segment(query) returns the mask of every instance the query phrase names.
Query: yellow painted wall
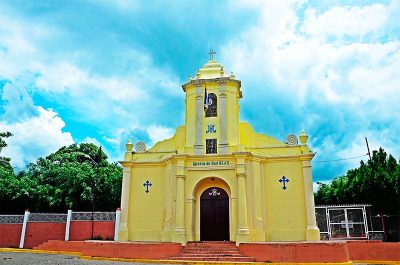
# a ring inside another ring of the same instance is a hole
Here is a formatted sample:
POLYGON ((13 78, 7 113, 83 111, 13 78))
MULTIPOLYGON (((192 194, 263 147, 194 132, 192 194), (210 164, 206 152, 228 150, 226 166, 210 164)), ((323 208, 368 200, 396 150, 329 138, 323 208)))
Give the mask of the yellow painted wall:
POLYGON ((302 171, 300 162, 292 161, 276 161, 265 164, 265 173, 267 176, 265 180, 266 200, 267 215, 266 222, 268 225, 266 230, 267 240, 270 241, 286 241, 289 237, 291 240, 298 241, 305 240, 305 228, 307 225, 305 217, 304 190, 303 185, 302 171), (278 181, 282 176, 286 176, 289 180, 286 190, 282 189, 282 184, 278 181))
POLYGON ((133 191, 129 199, 129 203, 132 210, 129 213, 129 218, 131 221, 128 226, 129 230, 129 236, 131 240, 141 240, 145 239, 148 240, 161 241, 161 234, 164 209, 163 200, 165 179, 163 175, 164 169, 162 166, 150 166, 148 167, 133 167, 132 172, 131 191, 133 191), (150 192, 146 193, 143 184, 148 180, 153 184, 149 188, 150 192))
POLYGON ((132 153, 132 143, 128 143, 125 158, 121 163, 124 167, 124 184, 129 183, 129 189, 124 188, 121 200, 121 225, 120 240, 143 241, 170 241, 183 243, 200 239, 200 194, 209 187, 220 187, 229 194, 230 240, 238 242, 319 240, 319 231, 315 224, 314 205, 311 181, 311 171, 308 164, 314 155, 306 144, 307 136, 303 133, 304 143, 289 145, 270 136, 256 133, 250 124, 239 122, 239 100, 241 96, 241 83, 232 75, 228 76, 224 71, 222 66, 214 61, 210 62, 197 72, 196 79, 191 79, 182 87, 186 95, 186 112, 185 125, 178 127, 175 134, 172 138, 159 142, 146 152, 132 153), (219 144, 221 139, 221 101, 220 94, 221 84, 225 85, 228 154, 205 154, 205 139, 217 138, 219 144), (196 132, 196 88, 201 86, 201 139, 204 148, 201 154, 195 154, 196 132), (203 105, 204 85, 209 93, 215 93, 218 99, 218 117, 204 117, 203 105), (278 180, 285 175, 289 180, 286 190, 282 189, 282 184, 278 180), (209 124, 215 124, 217 132, 213 134, 205 133, 209 124), (147 194, 143 185, 148 180, 152 183, 147 194))

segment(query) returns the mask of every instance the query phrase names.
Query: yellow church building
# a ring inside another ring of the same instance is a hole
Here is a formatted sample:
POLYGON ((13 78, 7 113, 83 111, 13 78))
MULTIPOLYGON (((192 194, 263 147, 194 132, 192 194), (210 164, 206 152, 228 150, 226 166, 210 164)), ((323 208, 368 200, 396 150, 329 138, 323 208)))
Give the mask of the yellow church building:
POLYGON ((316 224, 313 193, 311 161, 314 155, 307 145, 308 136, 304 132, 298 137, 289 134, 284 143, 272 137, 256 133, 250 124, 239 121, 239 101, 242 97, 241 82, 231 73, 227 73, 222 65, 214 60, 211 52, 211 59, 181 87, 186 96, 185 125, 178 127, 175 134, 172 138, 159 142, 149 150, 143 142, 133 144, 130 140, 126 145, 124 160, 120 162, 123 167, 123 175, 119 241, 143 241, 178 242, 184 245, 189 241, 234 241, 238 244, 245 242, 287 241, 312 241, 319 240, 319 230, 316 224))

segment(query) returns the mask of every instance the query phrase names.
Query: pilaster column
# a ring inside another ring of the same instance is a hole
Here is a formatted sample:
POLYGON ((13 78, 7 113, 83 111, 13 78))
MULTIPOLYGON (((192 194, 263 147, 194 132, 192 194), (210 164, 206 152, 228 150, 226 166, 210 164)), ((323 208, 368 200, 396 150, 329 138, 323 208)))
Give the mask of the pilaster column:
POLYGON ((237 246, 241 243, 250 241, 250 236, 248 224, 247 202, 246 197, 246 154, 236 154, 236 166, 237 188, 237 216, 238 224, 237 222, 236 241, 237 246))
POLYGON ((172 210, 173 208, 173 202, 174 194, 171 194, 172 187, 175 186, 176 182, 174 173, 175 173, 172 168, 172 162, 167 162, 166 167, 165 173, 164 196, 164 201, 163 205, 164 211, 163 226, 161 238, 161 241, 166 242, 170 242, 171 240, 171 232, 174 228, 172 222, 175 216, 173 216, 174 214, 172 210))
POLYGON ((306 160, 302 159, 302 163, 303 171, 305 198, 306 212, 307 221, 306 236, 306 241, 313 241, 320 240, 320 233, 319 229, 316 224, 315 208, 313 188, 312 179, 312 172, 311 168, 312 168, 310 160, 306 160))
POLYGON ((237 173, 237 190, 238 188, 237 197, 237 203, 238 213, 237 211, 238 219, 236 239, 236 244, 238 245, 241 243, 248 242, 250 241, 250 237, 248 225, 247 203, 246 196, 246 182, 245 184, 246 178, 245 180, 246 174, 244 173, 237 173))
POLYGON ((220 103, 220 107, 219 111, 220 119, 220 138, 219 149, 219 153, 224 154, 228 153, 227 131, 227 118, 226 111, 227 113, 226 106, 226 83, 222 83, 220 89, 220 97, 219 95, 220 103))
POLYGON ((184 197, 185 177, 187 176, 183 175, 178 175, 177 173, 176 177, 177 181, 177 188, 176 207, 176 229, 179 230, 184 230, 184 201, 185 203, 184 197))
POLYGON ((195 154, 203 154, 202 131, 203 109, 203 99, 202 94, 203 90, 201 85, 199 83, 196 88, 196 141, 194 146, 194 150, 195 154))
POLYGON ((246 197, 246 182, 245 184, 246 178, 246 174, 244 173, 237 173, 238 189, 238 193, 237 191, 238 197, 238 233, 249 232, 248 225, 247 202, 246 197))
POLYGON ((123 170, 122 190, 121 193, 121 211, 120 220, 119 241, 128 241, 128 221, 129 205, 130 189, 131 169, 130 165, 124 165, 123 170))
POLYGON ((185 224, 189 224, 186 227, 186 237, 187 241, 195 241, 195 230, 193 230, 194 226, 195 219, 194 218, 195 202, 195 198, 191 195, 187 195, 186 199, 185 212, 185 224))
POLYGON ((172 241, 180 243, 184 245, 186 244, 185 216, 185 180, 186 176, 185 174, 184 159, 177 160, 175 178, 176 176, 176 196, 175 219, 175 229, 172 236, 172 241))

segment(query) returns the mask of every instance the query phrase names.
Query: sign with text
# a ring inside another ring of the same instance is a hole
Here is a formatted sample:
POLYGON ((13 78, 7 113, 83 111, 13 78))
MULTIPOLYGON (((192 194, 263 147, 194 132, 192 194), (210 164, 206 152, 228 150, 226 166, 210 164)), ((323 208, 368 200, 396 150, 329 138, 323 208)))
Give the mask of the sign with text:
POLYGON ((230 161, 226 160, 220 160, 216 161, 197 161, 192 163, 193 166, 201 167, 202 166, 221 166, 230 165, 230 161))

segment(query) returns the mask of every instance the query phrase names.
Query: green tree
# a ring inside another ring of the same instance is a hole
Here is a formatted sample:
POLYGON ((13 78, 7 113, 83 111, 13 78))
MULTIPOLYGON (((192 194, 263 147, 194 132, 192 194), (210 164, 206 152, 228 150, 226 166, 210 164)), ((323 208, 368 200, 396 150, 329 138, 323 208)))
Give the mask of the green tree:
POLYGON ((93 144, 87 143, 75 144, 62 148, 46 157, 38 159, 36 163, 29 164, 26 169, 18 174, 13 181, 13 185, 9 185, 9 191, 12 195, 11 203, 5 207, 0 208, 3 213, 20 212, 27 208, 35 212, 66 212, 68 208, 77 211, 91 211, 93 202, 96 206, 95 210, 100 211, 111 210, 115 210, 119 205, 121 191, 122 173, 122 168, 115 163, 109 163, 107 160, 107 155, 99 148, 93 144))
POLYGON ((0 213, 6 206, 11 205, 14 201, 15 192, 20 185, 20 183, 14 174, 13 168, 10 163, 10 158, 5 157, 1 156, 1 152, 7 145, 5 138, 9 138, 13 135, 9 132, 0 132, 0 213))
POLYGON ((365 163, 362 160, 359 167, 348 171, 346 175, 333 179, 331 183, 322 185, 315 194, 315 198, 316 204, 370 203, 377 209, 388 214, 398 214, 400 207, 400 163, 392 155, 388 155, 381 147, 378 151, 373 151, 372 159, 365 163))
MULTIPOLYGON (((12 173, 13 169, 10 163, 10 158, 5 158, 7 157, 0 156, 0 174, 10 171, 11 171, 12 173)), ((5 138, 11 137, 13 135, 9 132, 0 132, 0 154, 1 154, 2 149, 8 145, 4 139, 5 138)))

